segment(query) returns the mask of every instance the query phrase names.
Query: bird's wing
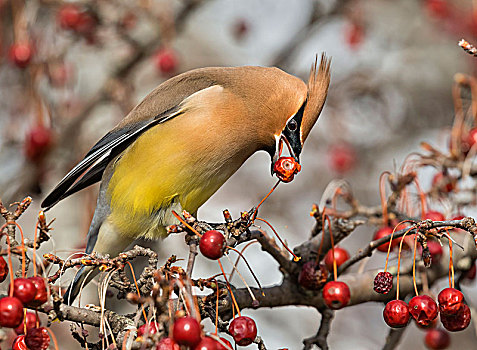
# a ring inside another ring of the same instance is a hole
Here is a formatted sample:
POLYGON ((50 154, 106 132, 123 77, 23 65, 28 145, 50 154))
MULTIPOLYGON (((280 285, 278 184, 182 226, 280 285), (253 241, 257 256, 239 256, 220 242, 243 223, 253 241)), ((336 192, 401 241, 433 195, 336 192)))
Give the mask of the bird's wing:
POLYGON ((119 129, 115 129, 108 133, 99 141, 98 141, 86 155, 83 160, 74 167, 58 184, 43 201, 40 205, 48 210, 58 202, 72 194, 101 180, 102 175, 105 169, 111 160, 118 155, 143 133, 154 126, 165 122, 181 114, 182 112, 177 106, 157 116, 151 120, 145 121, 124 127, 119 129))

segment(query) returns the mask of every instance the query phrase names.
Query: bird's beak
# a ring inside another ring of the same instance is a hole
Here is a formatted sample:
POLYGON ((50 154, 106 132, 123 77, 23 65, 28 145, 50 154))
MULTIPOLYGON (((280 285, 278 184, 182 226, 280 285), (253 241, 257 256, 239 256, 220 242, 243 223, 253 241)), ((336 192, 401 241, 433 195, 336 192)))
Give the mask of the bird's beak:
POLYGON ((299 158, 302 148, 301 143, 299 139, 293 138, 290 141, 287 137, 283 132, 277 139, 274 153, 272 157, 271 168, 271 175, 274 176, 274 166, 277 161, 280 157, 282 153, 284 145, 289 150, 290 156, 294 158, 297 163, 300 164, 300 160, 299 158))

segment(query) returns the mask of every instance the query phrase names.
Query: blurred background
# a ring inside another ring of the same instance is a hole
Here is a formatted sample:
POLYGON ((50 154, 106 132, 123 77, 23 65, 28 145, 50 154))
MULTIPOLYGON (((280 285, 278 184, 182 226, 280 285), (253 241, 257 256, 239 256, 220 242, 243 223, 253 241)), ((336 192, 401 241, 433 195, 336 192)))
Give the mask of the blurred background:
MULTIPOLYGON (((332 58, 332 82, 324 111, 309 138, 302 154, 302 171, 291 184, 281 184, 261 209, 261 215, 269 220, 292 247, 307 239, 314 221, 309 215, 312 204, 319 202, 324 188, 331 179, 340 177, 349 181, 357 198, 364 204, 379 204, 378 179, 381 172, 398 168, 408 153, 419 150, 419 143, 425 140, 445 150, 453 117, 452 83, 455 73, 473 74, 477 66, 477 59, 463 52, 456 44, 462 38, 477 41, 477 2, 470 0, 299 0, 95 0, 70 1, 48 0, 0 0, 0 196, 5 204, 20 200, 26 195, 33 195, 34 203, 21 222, 27 236, 32 234, 41 199, 84 155, 95 142, 117 123, 152 89, 171 76, 197 67, 251 65, 276 66, 305 80, 316 55, 324 51, 332 58)), ((234 217, 256 205, 276 182, 270 175, 268 153, 254 155, 199 211, 200 220, 223 221, 222 210, 228 208, 234 217)), ((56 217, 52 241, 43 245, 42 252, 53 252, 65 257, 84 248, 87 229, 95 206, 97 187, 92 187, 68 198, 52 209, 47 218, 56 217)), ((347 308, 337 313, 329 339, 331 349, 378 349, 383 346, 388 329, 381 317, 383 305, 375 303, 347 308)), ((281 309, 244 311, 256 319, 259 331, 269 349, 285 348, 299 349, 303 339, 316 334, 320 316, 314 309, 287 307, 281 309)), ((263 286, 280 283, 281 274, 269 256, 253 245, 245 252, 263 286)), ((160 265, 172 254, 185 259, 188 251, 181 234, 159 243, 144 243, 154 246, 160 254, 160 265)), ((341 244, 352 253, 373 237, 375 227, 362 227, 341 244)), ((398 349, 424 349, 424 333, 411 324, 398 349)), ((475 326, 452 336, 452 348, 471 348, 475 341, 475 326)), ((193 277, 205 277, 217 273, 218 266, 199 256, 193 277)), ((79 349, 70 337, 67 324, 53 326, 63 349, 79 349)), ((376 254, 366 265, 366 269, 382 267, 385 256, 376 254)), ((477 303, 475 284, 464 286, 467 301, 477 303)), ((81 303, 97 303, 96 287, 89 285, 90 296, 81 303)), ((432 169, 422 177, 423 187, 430 186, 433 173, 432 169)), ((255 284, 247 271, 240 266, 251 285, 255 284)), ((65 287, 72 275, 66 275, 61 282, 65 287)), ((11 337, 1 347, 10 347, 11 337)), ((472 209, 465 209, 464 214, 473 215, 472 209)), ((7 281, 0 286, 6 291, 7 281)))

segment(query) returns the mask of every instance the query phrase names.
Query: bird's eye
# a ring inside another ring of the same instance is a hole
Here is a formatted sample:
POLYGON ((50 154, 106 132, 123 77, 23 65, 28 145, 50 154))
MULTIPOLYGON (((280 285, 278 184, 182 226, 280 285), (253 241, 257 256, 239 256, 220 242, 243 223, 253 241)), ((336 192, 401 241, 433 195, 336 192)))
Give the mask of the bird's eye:
POLYGON ((290 131, 295 131, 297 128, 297 122, 293 119, 291 120, 290 121, 287 126, 290 131))

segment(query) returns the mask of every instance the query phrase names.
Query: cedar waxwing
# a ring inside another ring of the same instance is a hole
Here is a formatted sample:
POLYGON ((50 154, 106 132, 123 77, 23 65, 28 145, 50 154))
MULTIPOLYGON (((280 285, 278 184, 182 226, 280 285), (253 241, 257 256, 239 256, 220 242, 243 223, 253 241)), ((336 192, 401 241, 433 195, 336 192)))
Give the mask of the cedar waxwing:
MULTIPOLYGON (((271 155, 272 166, 278 158, 281 138, 289 145, 293 156, 298 163, 303 144, 320 114, 326 97, 330 80, 330 61, 323 55, 318 68, 316 60, 312 67, 307 86, 303 81, 276 68, 255 67, 209 68, 196 69, 171 78, 157 87, 124 118, 118 125, 95 144, 82 161, 69 172, 43 201, 42 206, 47 210, 64 198, 101 180, 96 209, 88 232, 86 254, 94 252, 116 256, 137 238, 158 239, 166 236, 165 226, 179 223, 171 211, 181 213, 183 209, 195 215, 197 211, 251 155, 262 149, 271 155)), ((63 298, 69 304, 74 301, 81 287, 92 279, 98 272, 91 267, 82 267, 63 298)))

